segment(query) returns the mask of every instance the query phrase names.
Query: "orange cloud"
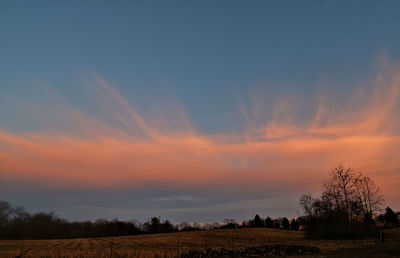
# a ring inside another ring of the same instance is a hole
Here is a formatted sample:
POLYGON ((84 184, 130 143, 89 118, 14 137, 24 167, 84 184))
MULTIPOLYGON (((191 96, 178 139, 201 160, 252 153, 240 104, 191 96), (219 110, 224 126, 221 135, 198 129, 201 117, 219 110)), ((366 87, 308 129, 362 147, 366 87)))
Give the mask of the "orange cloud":
MULTIPOLYGON (((55 132, 36 132, 14 133, 0 130, 0 176, 5 180, 25 180, 38 181, 58 187, 85 186, 90 187, 101 187, 136 186, 144 184, 162 184, 183 187, 206 187, 210 185, 254 187, 259 188, 282 185, 300 189, 305 192, 309 186, 318 186, 331 167, 340 162, 358 169, 376 179, 389 200, 393 200, 400 195, 398 184, 400 180, 400 161, 398 157, 400 142, 399 120, 400 70, 396 65, 385 64, 375 82, 341 102, 321 95, 318 106, 310 117, 304 117, 304 122, 297 124, 296 104, 279 102, 271 118, 264 121, 253 121, 261 116, 251 116, 246 110, 248 130, 240 135, 226 134, 214 135, 202 134, 194 129, 181 106, 173 102, 174 119, 167 119, 159 114, 153 117, 143 116, 110 84, 96 74, 84 79, 100 103, 102 110, 110 116, 113 122, 106 122, 94 116, 76 109, 63 102, 59 102, 60 115, 79 133, 55 132)), ((252 114, 262 114, 262 105, 255 103, 252 114)))

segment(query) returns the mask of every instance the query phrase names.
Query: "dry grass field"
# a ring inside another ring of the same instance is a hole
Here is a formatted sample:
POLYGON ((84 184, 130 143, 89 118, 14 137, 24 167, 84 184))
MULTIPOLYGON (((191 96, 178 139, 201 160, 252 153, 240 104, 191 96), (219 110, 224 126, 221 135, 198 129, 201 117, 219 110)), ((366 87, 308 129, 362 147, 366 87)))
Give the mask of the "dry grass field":
POLYGON ((354 240, 309 240, 304 238, 304 232, 262 228, 244 228, 242 229, 231 229, 158 234, 117 237, 78 239, 46 240, 4 240, 0 241, 0 257, 15 257, 20 255, 22 247, 22 257, 174 257, 188 250, 199 250, 209 248, 221 248, 234 249, 245 246, 257 246, 274 244, 301 245, 309 245, 316 246, 323 251, 317 257, 334 257, 339 255, 346 257, 388 257, 395 256, 400 257, 400 228, 385 230, 386 244, 374 243, 374 239, 354 240))

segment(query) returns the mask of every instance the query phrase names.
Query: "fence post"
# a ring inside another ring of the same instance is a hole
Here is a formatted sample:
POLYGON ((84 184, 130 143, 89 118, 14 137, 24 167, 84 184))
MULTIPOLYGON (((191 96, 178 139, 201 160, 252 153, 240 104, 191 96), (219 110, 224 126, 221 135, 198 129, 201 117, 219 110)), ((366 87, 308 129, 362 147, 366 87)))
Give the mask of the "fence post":
POLYGON ((203 249, 207 250, 207 243, 208 245, 207 240, 207 228, 205 231, 205 236, 204 243, 205 247, 204 245, 205 248, 203 249))
POLYGON ((181 257, 180 256, 179 249, 179 231, 177 234, 177 258, 181 257))
POLYGON ((112 258, 113 248, 113 235, 111 238, 110 251, 110 258, 112 258))
POLYGON ((23 250, 24 244, 24 240, 23 238, 21 244, 20 248, 20 252, 19 256, 16 257, 22 258, 23 256, 23 250))
MULTIPOLYGON (((235 257, 234 250, 234 232, 232 231, 231 241, 232 249, 232 257, 235 257)), ((232 230, 234 230, 233 228, 232 230)))

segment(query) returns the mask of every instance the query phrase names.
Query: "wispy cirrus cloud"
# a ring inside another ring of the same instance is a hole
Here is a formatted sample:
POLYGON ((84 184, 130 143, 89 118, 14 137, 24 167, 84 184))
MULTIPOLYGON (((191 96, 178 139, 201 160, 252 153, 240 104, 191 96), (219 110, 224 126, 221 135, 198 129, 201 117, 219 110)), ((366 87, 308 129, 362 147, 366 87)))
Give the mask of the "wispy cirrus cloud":
POLYGON ((265 116, 263 103, 253 100, 252 110, 243 109, 248 129, 238 134, 205 134, 196 130, 182 106, 173 97, 170 103, 154 112, 140 112, 110 83, 97 73, 91 72, 81 76, 101 115, 85 112, 53 95, 49 111, 43 116, 43 107, 35 109, 34 102, 28 105, 32 114, 46 120, 49 126, 46 130, 13 132, 0 128, 0 177, 4 180, 41 182, 45 185, 61 188, 112 188, 149 185, 164 185, 172 188, 187 189, 212 187, 223 189, 235 187, 242 190, 247 190, 289 187, 299 192, 315 189, 328 170, 339 162, 352 166, 375 178, 390 201, 400 194, 397 186, 400 181, 400 161, 397 157, 400 152, 400 99, 400 70, 398 65, 381 62, 376 80, 358 88, 357 92, 333 95, 321 94, 315 101, 312 112, 300 115, 301 102, 292 97, 277 102, 270 116, 265 116), (52 121, 55 117, 63 123, 51 128, 52 121))

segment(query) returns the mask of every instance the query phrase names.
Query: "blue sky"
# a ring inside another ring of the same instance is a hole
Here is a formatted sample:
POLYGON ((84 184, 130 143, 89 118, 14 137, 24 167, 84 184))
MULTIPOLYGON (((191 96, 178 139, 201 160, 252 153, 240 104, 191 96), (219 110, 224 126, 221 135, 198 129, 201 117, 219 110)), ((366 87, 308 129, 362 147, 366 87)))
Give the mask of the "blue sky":
MULTIPOLYGON (((335 1, 313 0, 309 1, 66 1, 0 1, 0 130, 21 133, 56 131, 58 127, 69 128, 52 105, 58 101, 49 89, 61 99, 75 108, 113 124, 113 118, 103 113, 86 89, 84 78, 89 74, 97 73, 113 86, 125 100, 133 105, 143 115, 154 102, 162 111, 171 102, 179 102, 198 133, 205 134, 239 133, 247 128, 242 108, 252 106, 252 97, 261 97, 266 113, 271 115, 277 99, 294 96, 306 103, 318 98, 321 89, 350 96, 361 82, 374 80, 380 57, 385 56, 394 63, 400 58, 400 26, 400 1, 335 1), (46 114, 37 110, 48 109, 46 114)), ((94 218, 99 212, 68 212, 84 194, 66 190, 53 194, 54 198, 72 198, 58 209, 55 203, 61 203, 48 194, 54 190, 36 186, 36 181, 13 179, 16 185, 31 185, 31 191, 16 193, 9 189, 1 191, 9 200, 33 210, 53 210, 72 219, 94 218), (32 201, 28 196, 36 196, 32 201)), ((175 220, 202 220, 178 201, 177 207, 185 210, 186 217, 181 213, 160 211, 165 203, 159 201, 147 205, 139 215, 113 206, 111 201, 98 209, 106 211, 104 216, 136 216, 143 220, 147 211, 153 209, 175 220)), ((282 192, 282 196, 270 199, 271 208, 282 198, 287 198, 287 206, 275 208, 273 216, 295 216, 300 212, 297 206, 297 192, 282 192)), ((223 219, 222 213, 213 213, 214 200, 221 204, 234 203, 238 196, 232 193, 229 198, 219 198, 219 193, 198 202, 206 214, 206 220, 223 219)), ((246 197, 247 209, 264 211, 256 200, 269 199, 269 194, 258 190, 246 197)), ((163 196, 167 191, 174 201, 187 195, 198 197, 202 195, 172 187, 161 191, 154 196, 163 196)), ((240 207, 233 204, 227 217, 243 218, 247 216, 240 207)), ((307 117, 308 107, 299 109, 300 117, 307 117)), ((95 197, 88 197, 86 206, 96 202, 95 197)), ((124 193, 113 193, 113 197, 123 199, 124 193)), ((95 189, 105 194, 106 190, 95 189)))
POLYGON ((205 129, 218 126, 209 118, 213 116, 223 116, 235 108, 237 95, 247 94, 249 87, 267 88, 273 95, 280 91, 293 91, 297 94, 311 95, 321 79, 330 79, 336 83, 335 87, 347 87, 350 81, 369 72, 370 65, 381 51, 388 51, 391 57, 397 58, 399 54, 400 34, 396 32, 400 22, 398 14, 399 5, 398 1, 300 1, 256 1, 249 3, 242 1, 170 1, 166 2, 142 1, 122 1, 112 4, 107 1, 67 2, 39 1, 2 1, 0 10, 1 56, 0 61, 1 91, 10 94, 17 94, 32 86, 32 77, 39 79, 57 88, 70 99, 74 98, 69 91, 72 85, 80 84, 77 74, 87 69, 94 69, 116 85, 130 100, 137 94, 161 95, 173 88, 195 121, 205 129))

